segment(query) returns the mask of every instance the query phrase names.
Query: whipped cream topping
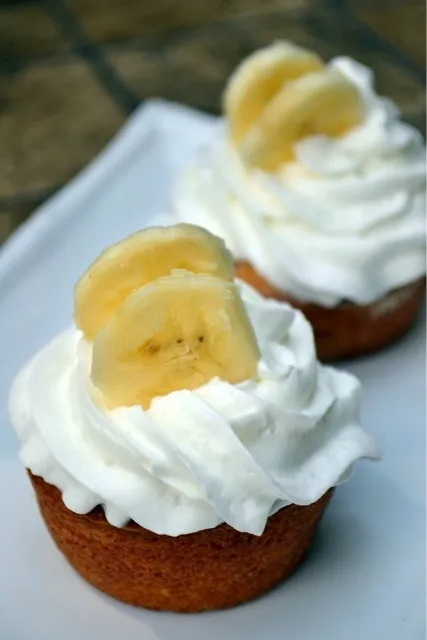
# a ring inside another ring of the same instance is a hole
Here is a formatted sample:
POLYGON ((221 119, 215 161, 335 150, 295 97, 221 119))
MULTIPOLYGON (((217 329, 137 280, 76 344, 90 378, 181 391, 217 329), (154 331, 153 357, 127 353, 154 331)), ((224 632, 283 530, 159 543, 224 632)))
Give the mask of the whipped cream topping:
POLYGON ((370 304, 394 289, 414 281, 425 274, 426 180, 425 147, 419 131, 399 120, 399 111, 391 101, 375 94, 372 71, 348 58, 340 57, 331 61, 330 66, 339 70, 358 88, 364 104, 365 117, 362 123, 337 140, 320 135, 306 138, 295 145, 295 161, 285 163, 275 174, 245 167, 223 130, 208 147, 203 149, 183 174, 175 192, 175 213, 179 219, 199 224, 222 237, 237 258, 247 260, 273 285, 298 299, 332 307, 347 299, 358 304, 370 304))
POLYGON ((121 527, 131 520, 157 533, 174 536, 213 527, 224 521, 240 531, 261 535, 270 514, 291 503, 306 505, 316 501, 331 487, 348 478, 354 462, 361 457, 377 457, 376 444, 359 426, 360 386, 354 376, 322 366, 317 362, 311 329, 303 315, 285 304, 266 300, 246 285, 241 285, 242 295, 259 342, 262 355, 257 379, 234 385, 215 378, 195 391, 181 390, 154 399, 147 411, 138 406, 118 408, 110 412, 95 403, 90 381, 91 347, 74 327, 62 333, 32 359, 16 378, 10 395, 10 415, 21 443, 20 456, 25 466, 61 491, 64 504, 75 513, 85 514, 101 503, 110 524, 121 527))

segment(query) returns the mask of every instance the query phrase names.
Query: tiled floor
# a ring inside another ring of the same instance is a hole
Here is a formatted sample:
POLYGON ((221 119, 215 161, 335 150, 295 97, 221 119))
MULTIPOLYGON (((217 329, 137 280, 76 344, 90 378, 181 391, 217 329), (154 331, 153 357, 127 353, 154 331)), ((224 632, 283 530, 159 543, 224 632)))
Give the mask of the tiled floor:
POLYGON ((406 119, 425 131, 425 0, 291 0, 158 0, 154 2, 139 0, 80 0, 0 1, 0 243, 42 202, 73 176, 101 150, 140 101, 151 96, 160 96, 219 113, 221 91, 230 72, 240 59, 254 49, 278 38, 288 38, 315 49, 326 57, 346 53, 373 67, 376 72, 379 90, 397 101, 406 119))

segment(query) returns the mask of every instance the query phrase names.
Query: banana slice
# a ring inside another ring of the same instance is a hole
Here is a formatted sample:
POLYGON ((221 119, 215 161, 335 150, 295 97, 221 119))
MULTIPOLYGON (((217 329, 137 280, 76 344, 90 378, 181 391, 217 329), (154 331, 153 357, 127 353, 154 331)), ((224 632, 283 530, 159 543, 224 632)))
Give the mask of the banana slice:
POLYGON ((305 75, 287 84, 269 103, 254 126, 243 141, 240 150, 245 161, 250 164, 268 171, 275 171, 281 164, 293 158, 293 146, 298 140, 311 135, 322 134, 330 136, 339 136, 360 123, 363 117, 363 103, 355 86, 340 72, 334 69, 325 70, 305 75))
POLYGON ((75 287, 75 323, 84 332, 86 339, 93 340, 97 334, 109 321, 117 310, 131 293, 142 286, 163 276, 170 274, 173 269, 181 269, 196 273, 206 273, 231 281, 234 276, 233 260, 223 241, 202 228, 188 224, 179 224, 168 227, 153 227, 136 233, 105 250, 83 275, 75 287))
POLYGON ((283 86, 287 82, 300 76, 323 68, 323 63, 319 56, 305 49, 285 41, 279 41, 250 55, 240 64, 229 79, 224 95, 224 110, 227 117, 233 140, 238 143, 255 123, 268 103, 283 86))
POLYGON ((109 408, 138 405, 148 408, 153 397, 165 395, 176 390, 197 388, 215 377, 234 383, 255 377, 260 355, 256 339, 238 290, 235 284, 210 275, 197 275, 186 272, 180 272, 143 286, 131 295, 117 311, 114 317, 99 333, 93 345, 91 378, 95 386, 102 394, 104 404, 109 408))

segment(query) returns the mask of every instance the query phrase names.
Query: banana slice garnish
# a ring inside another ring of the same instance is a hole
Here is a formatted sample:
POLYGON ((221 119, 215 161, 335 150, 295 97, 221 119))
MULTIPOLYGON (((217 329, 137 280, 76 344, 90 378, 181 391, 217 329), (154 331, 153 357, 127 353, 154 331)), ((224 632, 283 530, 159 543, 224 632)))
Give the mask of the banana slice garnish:
POLYGON ((222 240, 199 227, 186 223, 168 227, 154 227, 137 232, 105 250, 81 277, 75 288, 75 322, 89 340, 94 340, 99 331, 111 320, 116 312, 131 293, 140 287, 163 276, 169 275, 173 269, 181 269, 191 272, 209 274, 229 281, 233 280, 234 274, 233 258, 222 240))
POLYGON ((295 144, 300 140, 311 135, 341 136, 361 122, 364 114, 363 103, 357 88, 338 70, 325 67, 320 59, 315 54, 286 42, 280 42, 257 52, 245 60, 232 75, 225 90, 224 103, 231 139, 247 164, 272 172, 285 162, 293 159, 295 144))
POLYGON ((181 271, 143 286, 129 296, 110 321, 99 333, 94 341, 91 377, 94 384, 101 393, 108 408, 137 405, 148 408, 153 398, 181 389, 196 389, 216 376, 233 384, 255 376, 260 355, 256 339, 238 290, 235 284, 211 275, 198 275, 181 271))
POLYGON ((319 56, 303 48, 286 41, 280 41, 255 52, 244 60, 237 68, 231 76, 227 84, 224 94, 224 110, 229 124, 230 132, 234 142, 239 143, 245 135, 256 122, 269 102, 286 83, 306 73, 322 69, 324 65, 319 56))
POLYGON ((283 163, 292 159, 294 146, 297 141, 306 137, 319 134, 335 137, 341 135, 359 123, 363 115, 362 104, 357 89, 337 70, 330 69, 320 72, 306 75, 288 84, 270 101, 257 122, 245 138, 241 146, 241 153, 246 162, 269 171, 274 171, 283 163))

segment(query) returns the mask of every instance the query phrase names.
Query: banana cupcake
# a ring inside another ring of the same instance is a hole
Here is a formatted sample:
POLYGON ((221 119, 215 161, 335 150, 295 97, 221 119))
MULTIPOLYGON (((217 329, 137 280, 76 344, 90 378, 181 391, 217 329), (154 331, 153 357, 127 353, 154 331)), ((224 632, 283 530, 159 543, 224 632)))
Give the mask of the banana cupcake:
POLYGON ((306 554, 335 486, 348 479, 357 458, 378 456, 374 441, 359 426, 360 386, 354 377, 318 364, 311 329, 303 315, 286 304, 266 299, 246 284, 235 283, 232 257, 221 240, 202 229, 186 224, 140 231, 104 251, 75 285, 75 325, 58 336, 26 365, 13 384, 10 400, 11 419, 21 442, 20 454, 35 491, 41 513, 55 543, 78 573, 96 588, 124 602, 154 609, 194 612, 234 606, 260 595, 291 574, 306 554))
POLYGON ((288 42, 278 42, 247 57, 231 76, 223 95, 225 122, 215 139, 197 154, 176 185, 174 210, 179 220, 200 224, 225 239, 236 259, 236 274, 267 296, 288 301, 303 311, 313 326, 319 358, 336 359, 358 355, 381 348, 408 330, 423 300, 425 285, 426 178, 425 147, 420 133, 399 119, 397 105, 375 93, 372 71, 347 57, 339 57, 326 64, 315 54, 288 42))

